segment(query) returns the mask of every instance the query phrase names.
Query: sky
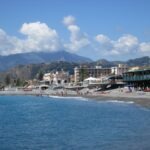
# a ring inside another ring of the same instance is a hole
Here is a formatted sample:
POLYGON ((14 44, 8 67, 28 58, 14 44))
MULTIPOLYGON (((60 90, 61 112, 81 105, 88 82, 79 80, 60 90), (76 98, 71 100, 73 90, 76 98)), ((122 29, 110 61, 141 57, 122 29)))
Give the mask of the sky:
POLYGON ((0 0, 0 55, 6 55, 29 52, 51 52, 63 50, 91 58, 91 59, 96 60, 104 58, 110 60, 125 60, 145 56, 150 56, 150 0, 0 0))

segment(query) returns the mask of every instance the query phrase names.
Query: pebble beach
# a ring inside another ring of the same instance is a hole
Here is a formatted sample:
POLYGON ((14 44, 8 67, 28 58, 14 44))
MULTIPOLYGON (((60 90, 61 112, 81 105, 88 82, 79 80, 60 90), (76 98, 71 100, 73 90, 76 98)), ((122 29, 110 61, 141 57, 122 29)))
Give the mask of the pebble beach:
POLYGON ((77 92, 76 91, 66 90, 58 89, 60 90, 53 90, 48 89, 48 90, 41 91, 41 90, 24 91, 22 90, 10 90, 0 91, 0 95, 26 95, 43 96, 59 96, 68 97, 66 96, 76 97, 78 96, 88 98, 95 100, 101 101, 116 100, 120 101, 133 102, 140 105, 145 107, 150 108, 150 92, 137 91, 129 92, 121 91, 120 89, 116 89, 105 91, 101 91, 95 92, 97 91, 87 89, 83 89, 77 92))

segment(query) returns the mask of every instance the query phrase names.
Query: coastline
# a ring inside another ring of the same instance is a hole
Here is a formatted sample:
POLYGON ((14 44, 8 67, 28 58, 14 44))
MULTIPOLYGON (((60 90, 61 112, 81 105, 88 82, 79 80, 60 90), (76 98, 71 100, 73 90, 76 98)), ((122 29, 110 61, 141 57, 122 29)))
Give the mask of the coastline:
POLYGON ((143 107, 149 108, 150 110, 150 93, 138 93, 132 92, 134 93, 128 93, 120 92, 116 90, 111 91, 103 93, 104 92, 93 92, 86 94, 77 94, 76 92, 68 91, 67 90, 67 94, 63 95, 59 94, 59 92, 62 93, 60 92, 62 91, 57 92, 52 90, 50 91, 43 91, 45 92, 37 91, 0 91, 0 96, 9 96, 7 95, 16 96, 23 95, 42 96, 50 96, 67 97, 81 97, 90 99, 98 101, 107 101, 114 100, 128 102, 134 102, 134 103, 139 105, 143 107))
POLYGON ((121 97, 115 96, 112 97, 108 95, 102 96, 104 95, 99 95, 101 96, 84 96, 85 98, 89 98, 99 101, 109 101, 113 100, 116 101, 114 100, 125 102, 132 102, 143 107, 148 108, 150 109, 150 99, 148 98, 143 98, 131 97, 133 98, 129 97, 123 97, 119 96, 121 97))

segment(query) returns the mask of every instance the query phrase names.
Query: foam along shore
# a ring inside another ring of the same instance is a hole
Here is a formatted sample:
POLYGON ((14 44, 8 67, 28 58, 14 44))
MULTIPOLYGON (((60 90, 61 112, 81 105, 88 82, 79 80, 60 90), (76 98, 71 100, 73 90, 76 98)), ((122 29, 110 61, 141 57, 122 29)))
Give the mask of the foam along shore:
POLYGON ((90 99, 98 100, 101 101, 116 100, 130 102, 128 101, 133 101, 134 103, 142 105, 142 106, 150 108, 150 92, 137 91, 129 92, 123 91, 119 89, 115 89, 107 91, 102 91, 96 92, 93 88, 93 90, 86 89, 86 88, 79 91, 63 90, 62 89, 56 90, 50 90, 52 89, 44 90, 33 90, 29 91, 19 90, 16 88, 17 89, 10 90, 0 91, 0 95, 30 95, 39 96, 43 95, 48 96, 73 97, 82 97, 90 99))
POLYGON ((93 98, 97 100, 101 101, 105 100, 104 101, 116 100, 120 101, 131 102, 131 101, 135 103, 145 107, 150 108, 150 92, 136 91, 131 92, 123 91, 119 89, 115 89, 107 91, 96 92, 90 93, 88 97, 93 98))

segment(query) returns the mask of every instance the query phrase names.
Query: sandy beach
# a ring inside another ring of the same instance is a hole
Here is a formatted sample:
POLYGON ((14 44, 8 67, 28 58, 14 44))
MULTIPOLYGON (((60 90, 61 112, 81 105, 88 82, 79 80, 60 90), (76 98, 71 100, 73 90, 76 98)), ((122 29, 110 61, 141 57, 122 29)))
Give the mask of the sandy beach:
POLYGON ((74 97, 78 96, 94 100, 102 101, 106 101, 115 100, 122 101, 133 102, 140 105, 144 107, 150 108, 150 92, 137 91, 129 92, 131 93, 122 91, 119 89, 111 90, 107 91, 103 91, 95 92, 94 90, 84 89, 77 92, 76 91, 66 90, 60 90, 62 89, 56 90, 51 90, 49 89, 44 91, 38 90, 26 91, 20 90, 16 90, 10 91, 12 90, 6 91, 0 91, 0 95, 25 95, 44 96, 59 96, 64 97, 69 96, 74 97))

